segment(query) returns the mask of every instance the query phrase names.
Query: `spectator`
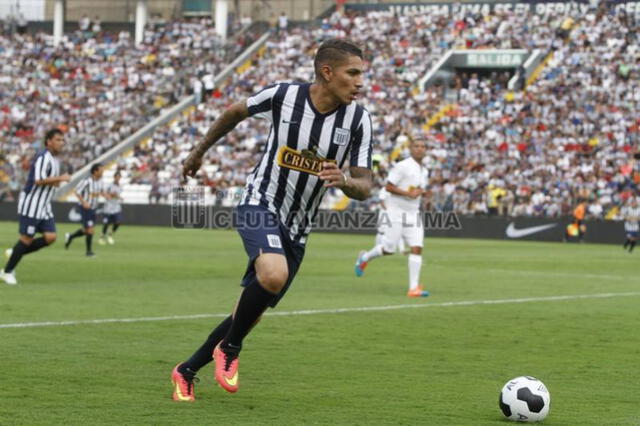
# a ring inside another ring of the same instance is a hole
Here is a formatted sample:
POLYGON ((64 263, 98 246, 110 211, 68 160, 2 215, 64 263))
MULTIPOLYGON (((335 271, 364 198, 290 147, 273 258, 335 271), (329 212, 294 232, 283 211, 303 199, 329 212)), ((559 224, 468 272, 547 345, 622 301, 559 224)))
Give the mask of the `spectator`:
POLYGON ((283 11, 279 17, 278 20, 278 31, 279 33, 286 32, 288 28, 288 18, 284 11, 283 11))

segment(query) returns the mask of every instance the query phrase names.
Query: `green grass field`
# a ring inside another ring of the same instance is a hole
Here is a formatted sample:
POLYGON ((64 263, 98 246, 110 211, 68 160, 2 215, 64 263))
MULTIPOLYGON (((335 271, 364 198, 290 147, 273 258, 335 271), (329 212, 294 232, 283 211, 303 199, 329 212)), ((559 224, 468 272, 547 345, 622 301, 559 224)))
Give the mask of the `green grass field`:
MULTIPOLYGON (((273 316, 267 316, 246 340, 241 360, 241 390, 232 396, 216 385, 209 365, 201 371, 196 404, 177 404, 171 400, 170 370, 194 351, 221 318, 178 318, 200 314, 227 314, 240 292, 238 284, 247 262, 239 237, 232 231, 195 231, 123 226, 114 246, 96 246, 97 258, 84 258, 84 241, 77 240, 68 252, 61 243, 24 258, 17 271, 18 287, 0 286, 0 425, 280 424, 506 425, 496 403, 503 383, 516 376, 532 375, 542 379, 550 390, 552 403, 547 425, 640 425, 640 361, 640 280, 637 275, 640 252, 629 255, 618 246, 441 239, 426 240, 422 279, 433 296, 424 300, 406 299, 406 257, 395 256, 373 261, 362 279, 353 276, 353 261, 358 251, 373 244, 372 236, 313 234, 310 240, 305 261, 294 285, 273 316), (73 325, 6 327, 10 324, 73 321, 73 325), (88 323, 95 319, 144 319, 130 322, 88 323), (349 308, 390 307, 378 310, 355 310, 349 308), (585 296, 551 299, 555 296, 585 296)), ((16 241, 17 224, 4 222, 0 224, 0 244, 6 248, 16 241)), ((59 235, 78 226, 59 224, 59 235)))

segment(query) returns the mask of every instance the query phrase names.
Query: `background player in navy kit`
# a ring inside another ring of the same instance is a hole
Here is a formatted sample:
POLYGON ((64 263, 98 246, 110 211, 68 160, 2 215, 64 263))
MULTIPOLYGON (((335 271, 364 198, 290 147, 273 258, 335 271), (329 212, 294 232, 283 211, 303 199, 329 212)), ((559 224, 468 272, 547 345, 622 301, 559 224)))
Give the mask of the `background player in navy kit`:
POLYGON ((119 227, 121 223, 122 214, 121 197, 122 188, 120 187, 119 182, 121 176, 119 172, 116 172, 112 183, 105 187, 105 197, 106 199, 103 208, 103 225, 102 234, 99 240, 100 245, 105 245, 105 240, 112 245, 115 243, 113 236, 119 227), (112 225, 112 231, 108 232, 109 225, 112 225))
POLYGON ((228 392, 238 391, 238 356, 244 338, 269 306, 274 307, 287 290, 301 263, 307 237, 322 197, 329 187, 338 187, 349 197, 362 200, 369 196, 372 183, 371 162, 371 122, 368 112, 354 102, 362 86, 363 63, 361 50, 351 42, 340 40, 328 40, 319 47, 314 62, 316 77, 314 84, 282 83, 268 87, 245 101, 234 104, 214 122, 203 141, 194 148, 184 163, 183 174, 193 176, 200 167, 204 153, 216 142, 248 116, 257 116, 270 120, 272 127, 264 155, 248 179, 238 209, 238 229, 249 257, 249 262, 242 284, 244 288, 232 315, 222 321, 205 342, 186 362, 177 365, 173 371, 174 401, 194 401, 193 382, 195 373, 214 357, 216 381, 228 392), (350 178, 340 169, 348 159, 350 178))
POLYGON ((62 151, 64 144, 64 133, 58 129, 51 129, 45 136, 44 149, 35 155, 32 161, 27 181, 20 195, 18 206, 20 238, 12 249, 7 250, 9 259, 5 267, 0 273, 0 279, 11 285, 17 284, 14 270, 23 256, 36 251, 56 241, 56 229, 51 204, 55 189, 61 182, 67 182, 71 177, 67 174, 59 175, 60 169, 59 162, 55 157, 62 151), (43 233, 42 237, 34 239, 34 235, 38 232, 43 233))
POLYGON ((91 257, 95 255, 92 250, 92 241, 96 219, 96 210, 98 206, 98 200, 103 195, 103 184, 101 180, 103 170, 101 164, 93 164, 90 170, 91 175, 80 182, 75 189, 75 194, 79 201, 82 220, 82 227, 72 234, 65 234, 65 249, 68 249, 74 238, 79 237, 84 235, 86 244, 86 256, 91 257))

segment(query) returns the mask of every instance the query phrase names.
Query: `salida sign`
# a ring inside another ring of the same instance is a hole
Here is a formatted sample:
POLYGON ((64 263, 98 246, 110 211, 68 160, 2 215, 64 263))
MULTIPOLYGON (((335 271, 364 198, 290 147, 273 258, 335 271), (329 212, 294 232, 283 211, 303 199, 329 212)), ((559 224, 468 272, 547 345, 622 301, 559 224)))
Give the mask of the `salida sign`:
POLYGON ((467 67, 479 67, 502 68, 502 67, 509 68, 514 68, 519 66, 525 60, 525 55, 516 53, 487 53, 480 52, 476 53, 469 53, 465 55, 467 67))

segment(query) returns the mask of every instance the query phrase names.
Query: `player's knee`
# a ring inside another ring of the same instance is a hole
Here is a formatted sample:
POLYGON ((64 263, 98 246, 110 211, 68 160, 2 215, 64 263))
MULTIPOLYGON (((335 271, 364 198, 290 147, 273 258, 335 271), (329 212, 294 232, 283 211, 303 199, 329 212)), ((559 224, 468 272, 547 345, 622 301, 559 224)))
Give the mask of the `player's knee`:
POLYGON ((31 245, 33 241, 33 237, 32 237, 25 235, 21 235, 19 239, 24 245, 29 246, 31 245))
POLYGON ((421 255, 422 253, 422 247, 416 246, 414 246, 410 248, 411 255, 412 254, 421 255))
POLYGON ((56 242, 57 236, 56 234, 48 234, 50 235, 45 235, 44 238, 47 245, 50 245, 56 242))
POLYGON ((383 245, 382 246, 383 251, 383 255, 390 255, 395 253, 395 244, 391 243, 385 241, 383 245))
POLYGON ((288 271, 281 269, 269 269, 262 271, 258 272, 257 277, 260 284, 267 290, 273 293, 279 293, 285 285, 288 278, 288 271))

